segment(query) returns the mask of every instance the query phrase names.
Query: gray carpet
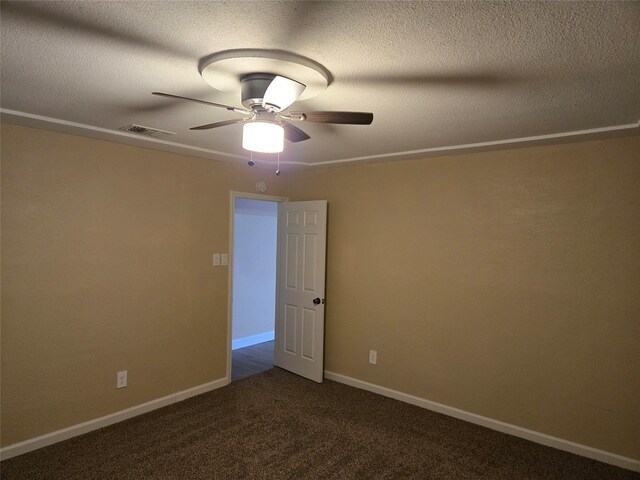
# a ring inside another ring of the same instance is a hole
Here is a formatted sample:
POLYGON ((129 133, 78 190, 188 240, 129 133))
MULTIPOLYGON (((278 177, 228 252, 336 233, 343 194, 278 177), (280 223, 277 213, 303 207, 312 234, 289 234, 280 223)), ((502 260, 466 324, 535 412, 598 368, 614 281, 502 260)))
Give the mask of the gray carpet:
POLYGON ((91 433, 5 461, 0 464, 2 479, 78 479, 450 479, 640 479, 639 474, 536 444, 331 381, 317 384, 275 368, 222 388, 91 433))

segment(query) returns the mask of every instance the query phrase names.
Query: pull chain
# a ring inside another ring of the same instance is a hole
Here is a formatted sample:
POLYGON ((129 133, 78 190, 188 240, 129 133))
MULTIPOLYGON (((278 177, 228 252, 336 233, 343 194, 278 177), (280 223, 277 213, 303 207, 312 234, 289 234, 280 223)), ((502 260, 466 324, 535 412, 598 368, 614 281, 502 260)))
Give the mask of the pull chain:
POLYGON ((276 169, 275 173, 278 177, 280 174, 280 152, 278 152, 277 155, 277 171, 276 169))
POLYGON ((253 151, 250 151, 250 159, 248 163, 249 166, 251 167, 255 165, 255 162, 253 160, 253 151))

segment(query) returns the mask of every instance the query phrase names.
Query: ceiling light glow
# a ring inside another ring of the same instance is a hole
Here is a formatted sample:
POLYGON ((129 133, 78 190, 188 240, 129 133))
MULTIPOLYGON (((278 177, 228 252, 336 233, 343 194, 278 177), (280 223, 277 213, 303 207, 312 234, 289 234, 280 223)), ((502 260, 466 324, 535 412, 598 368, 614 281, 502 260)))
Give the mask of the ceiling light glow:
POLYGON ((302 93, 305 89, 305 85, 290 79, 280 76, 276 76, 271 82, 265 91, 262 105, 267 110, 271 112, 278 112, 284 110, 292 104, 302 93))
POLYGON ((282 152, 284 145, 284 130, 281 126, 274 123, 257 121, 246 123, 243 127, 243 141, 242 145, 244 149, 257 152, 270 153, 282 152))

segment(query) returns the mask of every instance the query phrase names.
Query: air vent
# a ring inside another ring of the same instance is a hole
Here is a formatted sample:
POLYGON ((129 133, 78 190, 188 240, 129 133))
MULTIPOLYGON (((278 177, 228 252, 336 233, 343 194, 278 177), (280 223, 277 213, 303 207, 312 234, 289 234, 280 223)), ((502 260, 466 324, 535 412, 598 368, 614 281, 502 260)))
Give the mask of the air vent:
POLYGON ((157 138, 166 136, 175 135, 175 132, 165 131, 148 127, 132 124, 127 125, 119 128, 119 130, 125 131, 139 135, 144 136, 157 138))

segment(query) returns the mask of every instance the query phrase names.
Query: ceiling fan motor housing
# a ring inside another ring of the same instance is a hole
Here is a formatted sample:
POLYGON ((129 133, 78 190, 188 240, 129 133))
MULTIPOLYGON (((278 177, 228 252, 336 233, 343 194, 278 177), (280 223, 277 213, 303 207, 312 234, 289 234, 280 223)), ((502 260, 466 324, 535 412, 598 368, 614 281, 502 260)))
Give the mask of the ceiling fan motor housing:
POLYGON ((250 109, 258 104, 261 108, 262 105, 264 94, 276 75, 264 73, 256 73, 247 75, 241 79, 241 101, 243 106, 250 109))

